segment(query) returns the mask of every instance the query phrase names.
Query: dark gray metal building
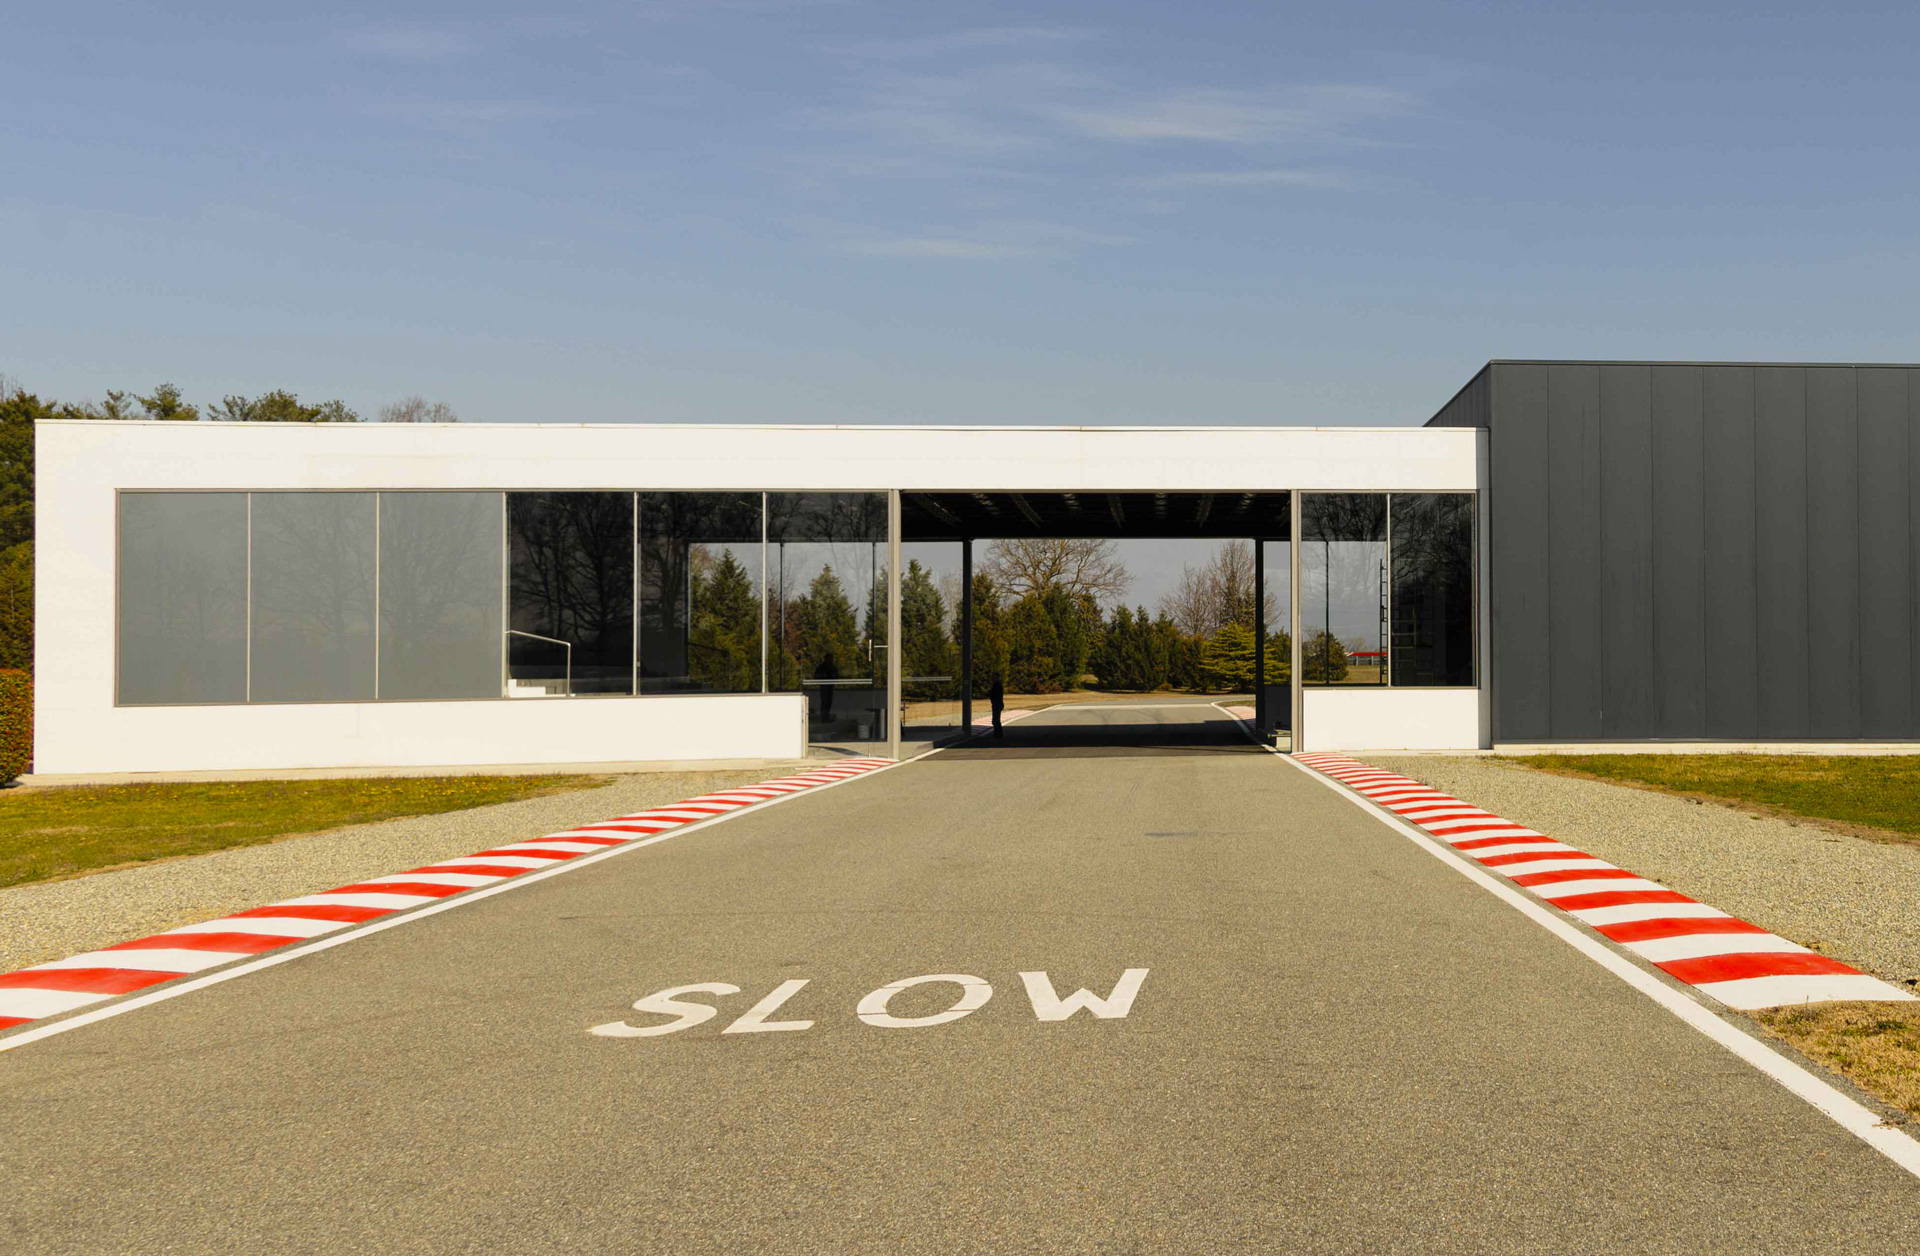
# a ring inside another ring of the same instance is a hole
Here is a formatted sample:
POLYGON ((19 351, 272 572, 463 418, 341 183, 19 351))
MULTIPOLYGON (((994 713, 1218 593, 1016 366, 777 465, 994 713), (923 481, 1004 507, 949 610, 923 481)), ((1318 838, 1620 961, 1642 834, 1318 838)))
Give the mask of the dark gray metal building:
POLYGON ((1483 514, 1491 549, 1485 579, 1490 613, 1492 740, 1497 743, 1621 741, 1894 741, 1920 738, 1920 547, 1913 536, 1920 497, 1920 365, 1492 361, 1428 423, 1489 429, 1490 469, 1483 514))

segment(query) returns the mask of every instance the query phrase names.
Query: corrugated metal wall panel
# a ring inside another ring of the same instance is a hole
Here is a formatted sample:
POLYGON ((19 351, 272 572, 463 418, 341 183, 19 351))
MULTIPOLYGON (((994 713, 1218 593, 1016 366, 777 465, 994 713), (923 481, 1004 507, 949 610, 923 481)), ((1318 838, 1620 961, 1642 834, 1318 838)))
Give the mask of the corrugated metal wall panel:
POLYGON ((1547 369, 1549 595, 1548 622, 1552 651, 1549 681, 1551 737, 1562 740, 1586 740, 1601 737, 1600 562, 1600 405, 1599 368, 1591 365, 1550 365, 1547 369))
POLYGON ((1760 736, 1770 739, 1804 739, 1810 736, 1809 676, 1806 370, 1800 367, 1756 367, 1756 450, 1759 694, 1760 736))
POLYGON ((1600 568, 1599 610, 1601 669, 1600 735, 1606 739, 1644 735, 1654 722, 1653 686, 1655 677, 1653 582, 1653 453, 1651 369, 1643 365, 1607 365, 1599 368, 1598 450, 1600 471, 1598 496, 1600 568))
POLYGON ((1700 732, 1712 739, 1752 739, 1759 735, 1758 683, 1758 595, 1756 565, 1755 384, 1751 366, 1702 368, 1704 455, 1703 478, 1704 578, 1706 633, 1705 685, 1706 709, 1700 732))
POLYGON ((1650 370, 1652 464, 1653 662, 1651 736, 1666 738, 1700 737, 1705 726, 1707 657, 1705 472, 1708 454, 1704 431, 1704 371, 1694 367, 1657 365, 1650 370))
POLYGON ((1490 485, 1491 571, 1483 577, 1490 580, 1493 656, 1486 680, 1492 686, 1493 738, 1508 741, 1544 740, 1551 736, 1550 678, 1552 646, 1548 617, 1549 562, 1548 521, 1550 496, 1547 413, 1549 376, 1544 366, 1495 367, 1489 389, 1491 414, 1510 417, 1492 438, 1490 485))
POLYGON ((1855 371, 1849 368, 1817 367, 1806 370, 1807 438, 1806 457, 1809 734, 1818 739, 1858 737, 1861 729, 1860 663, 1859 438, 1855 371))
POLYGON ((1911 373, 1903 370, 1870 368, 1857 371, 1859 474, 1859 649, 1860 737, 1900 738, 1912 735, 1915 724, 1912 689, 1914 677, 1914 588, 1909 525, 1913 486, 1910 469, 1913 453, 1906 397, 1911 373))

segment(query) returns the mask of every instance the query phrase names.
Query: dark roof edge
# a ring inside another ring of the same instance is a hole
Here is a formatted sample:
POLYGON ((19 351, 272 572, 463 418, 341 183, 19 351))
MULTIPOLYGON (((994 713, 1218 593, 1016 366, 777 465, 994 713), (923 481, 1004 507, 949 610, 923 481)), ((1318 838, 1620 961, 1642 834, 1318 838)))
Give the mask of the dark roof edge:
POLYGON ((1510 360, 1489 360, 1466 381, 1422 426, 1430 426, 1456 401, 1495 365, 1504 363, 1510 360))
POLYGON ((1603 366, 1717 366, 1806 368, 1811 367, 1873 369, 1920 369, 1920 363, 1906 362, 1775 361, 1733 360, 1632 359, 1624 360, 1597 359, 1490 359, 1486 366, 1505 365, 1580 365, 1603 366))

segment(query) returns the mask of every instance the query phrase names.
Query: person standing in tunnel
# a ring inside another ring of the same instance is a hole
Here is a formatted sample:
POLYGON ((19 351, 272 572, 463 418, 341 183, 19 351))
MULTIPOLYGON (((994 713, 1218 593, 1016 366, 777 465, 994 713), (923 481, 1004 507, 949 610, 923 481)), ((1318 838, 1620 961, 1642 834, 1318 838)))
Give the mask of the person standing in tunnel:
POLYGON ((1002 718, 1005 702, 1004 682, 1001 676, 996 673, 992 681, 988 697, 990 702, 993 733, 996 739, 1003 738, 1003 725, 1002 718))

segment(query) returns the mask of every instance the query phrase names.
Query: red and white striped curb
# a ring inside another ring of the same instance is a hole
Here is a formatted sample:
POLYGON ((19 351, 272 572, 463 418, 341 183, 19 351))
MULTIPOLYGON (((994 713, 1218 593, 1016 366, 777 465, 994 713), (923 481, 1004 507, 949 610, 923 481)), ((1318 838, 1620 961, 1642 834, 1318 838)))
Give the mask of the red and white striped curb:
POLYGON ((620 845, 890 766, 891 759, 850 759, 756 785, 719 792, 426 866, 284 901, 0 975, 0 1030, 8 1029, 430 903, 620 845))
POLYGON ((1915 995, 1631 872, 1410 779, 1337 754, 1301 753, 1292 757, 1435 836, 1480 864, 1683 982, 1733 1008, 1748 1010, 1825 1001, 1913 1001, 1915 995))

